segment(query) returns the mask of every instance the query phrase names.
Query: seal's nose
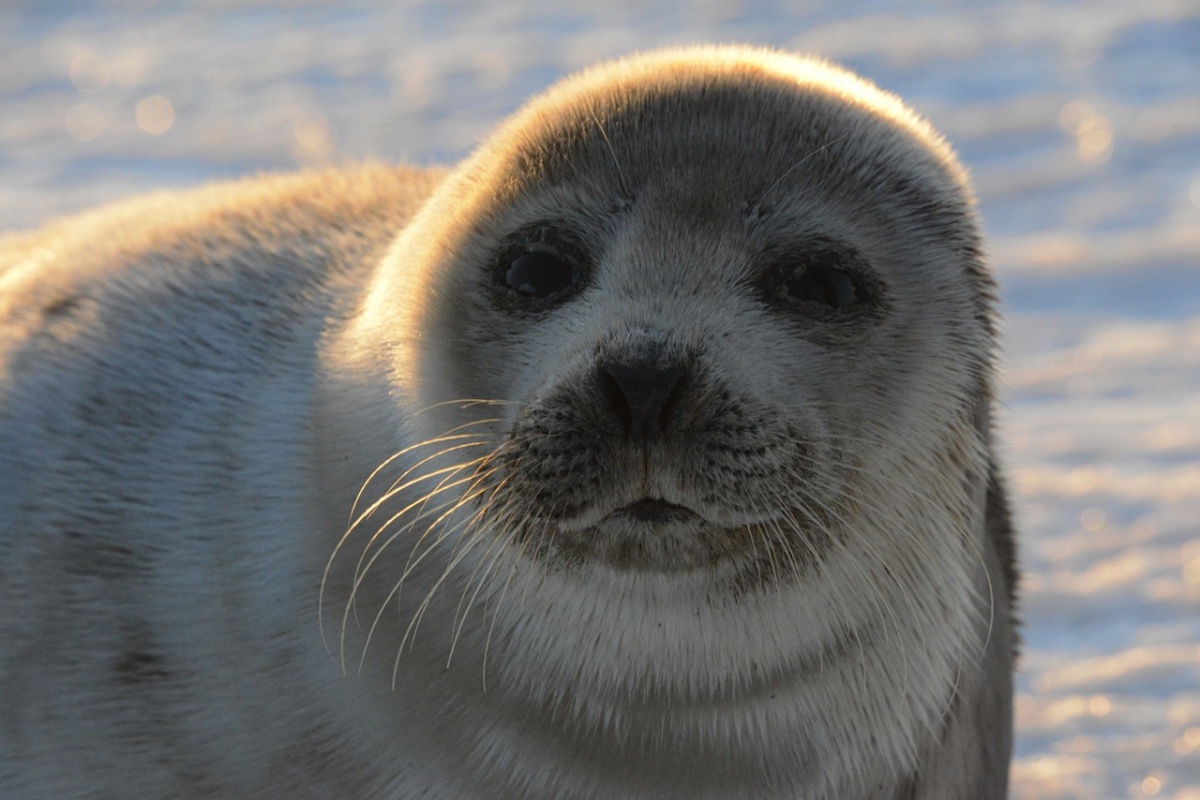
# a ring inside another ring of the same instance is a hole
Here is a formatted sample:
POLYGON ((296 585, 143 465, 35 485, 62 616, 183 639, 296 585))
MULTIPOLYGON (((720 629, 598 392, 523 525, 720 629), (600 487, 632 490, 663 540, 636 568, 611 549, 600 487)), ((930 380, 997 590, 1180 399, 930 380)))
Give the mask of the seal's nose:
POLYGON ((664 361, 655 355, 628 360, 608 359, 601 362, 597 368, 599 386, 607 400, 611 411, 624 433, 631 441, 643 443, 661 439, 671 426, 671 420, 687 375, 687 368, 678 362, 664 361))

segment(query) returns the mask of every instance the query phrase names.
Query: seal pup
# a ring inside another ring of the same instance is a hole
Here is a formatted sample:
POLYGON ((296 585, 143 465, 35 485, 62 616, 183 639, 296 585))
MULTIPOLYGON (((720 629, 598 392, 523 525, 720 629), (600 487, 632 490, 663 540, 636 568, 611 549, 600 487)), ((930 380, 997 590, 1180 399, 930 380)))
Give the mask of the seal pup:
POLYGON ((618 61, 565 80, 528 104, 453 172, 380 167, 254 180, 125 203, 4 240, 0 252, 0 792, 6 798, 128 797, 553 798, 1004 798, 1011 737, 1013 542, 990 431, 996 306, 965 174, 942 139, 895 98, 835 66, 769 50, 727 47, 670 50, 618 61))

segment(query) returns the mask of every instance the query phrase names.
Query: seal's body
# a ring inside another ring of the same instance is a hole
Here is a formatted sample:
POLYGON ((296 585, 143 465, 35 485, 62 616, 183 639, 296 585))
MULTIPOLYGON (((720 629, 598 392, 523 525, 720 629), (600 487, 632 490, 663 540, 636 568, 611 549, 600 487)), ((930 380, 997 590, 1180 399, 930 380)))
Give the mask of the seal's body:
POLYGON ((1003 798, 1010 750, 1013 560, 1007 511, 990 444, 994 307, 965 178, 940 138, 891 97, 834 67, 762 50, 695 48, 620 61, 566 81, 531 103, 453 173, 383 168, 253 181, 125 204, 0 243, 0 797, 720 798, 1003 798))

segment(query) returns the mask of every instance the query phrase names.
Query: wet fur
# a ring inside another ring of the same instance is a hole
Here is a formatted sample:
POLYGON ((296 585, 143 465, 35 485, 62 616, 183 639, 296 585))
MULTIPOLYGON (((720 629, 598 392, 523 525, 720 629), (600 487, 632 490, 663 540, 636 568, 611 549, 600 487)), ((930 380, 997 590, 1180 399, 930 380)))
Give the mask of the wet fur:
POLYGON ((453 173, 380 167, 250 181, 122 204, 0 242, 0 797, 758 797, 944 800, 1005 797, 1010 746, 1014 545, 991 439, 994 304, 965 177, 942 140, 889 95, 824 64, 733 48, 669 52, 606 66, 566 81, 532 103, 453 173), (855 242, 890 290, 876 320, 851 328, 772 317, 748 288, 773 242, 796 228, 855 242), (549 217, 589 239, 595 281, 561 313, 522 318, 491 292, 487 266, 514 229, 549 217), (594 376, 598 359, 632 357, 651 345, 690 366, 676 441, 631 483, 641 456, 619 443, 594 376), (650 491, 706 510, 704 527, 611 525, 604 512, 650 491))

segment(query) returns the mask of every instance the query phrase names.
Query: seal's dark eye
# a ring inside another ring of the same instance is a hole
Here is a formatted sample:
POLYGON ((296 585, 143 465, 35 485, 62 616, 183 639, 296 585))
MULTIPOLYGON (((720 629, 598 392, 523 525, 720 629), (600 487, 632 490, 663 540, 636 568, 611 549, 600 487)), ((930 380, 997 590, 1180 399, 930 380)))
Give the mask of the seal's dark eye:
POLYGON ((858 255, 834 243, 819 241, 785 252, 772 259, 772 264, 763 276, 761 288, 767 302, 783 309, 806 310, 821 315, 851 311, 872 302, 872 285, 866 277, 866 267, 858 255))
POLYGON ((536 299, 545 299, 572 287, 578 279, 578 272, 574 265, 565 258, 554 253, 542 250, 531 250, 516 255, 509 263, 504 274, 504 281, 508 288, 527 298, 536 299))
POLYGON ((491 265, 490 277, 494 301, 499 307, 513 312, 539 314, 565 304, 586 288, 592 275, 588 248, 566 225, 551 221, 537 223, 514 231, 502 242, 491 265))
POLYGON ((790 301, 805 303, 818 303, 836 309, 844 309, 856 304, 861 300, 860 293, 852 278, 846 273, 826 264, 805 264, 785 279, 781 287, 790 301))

